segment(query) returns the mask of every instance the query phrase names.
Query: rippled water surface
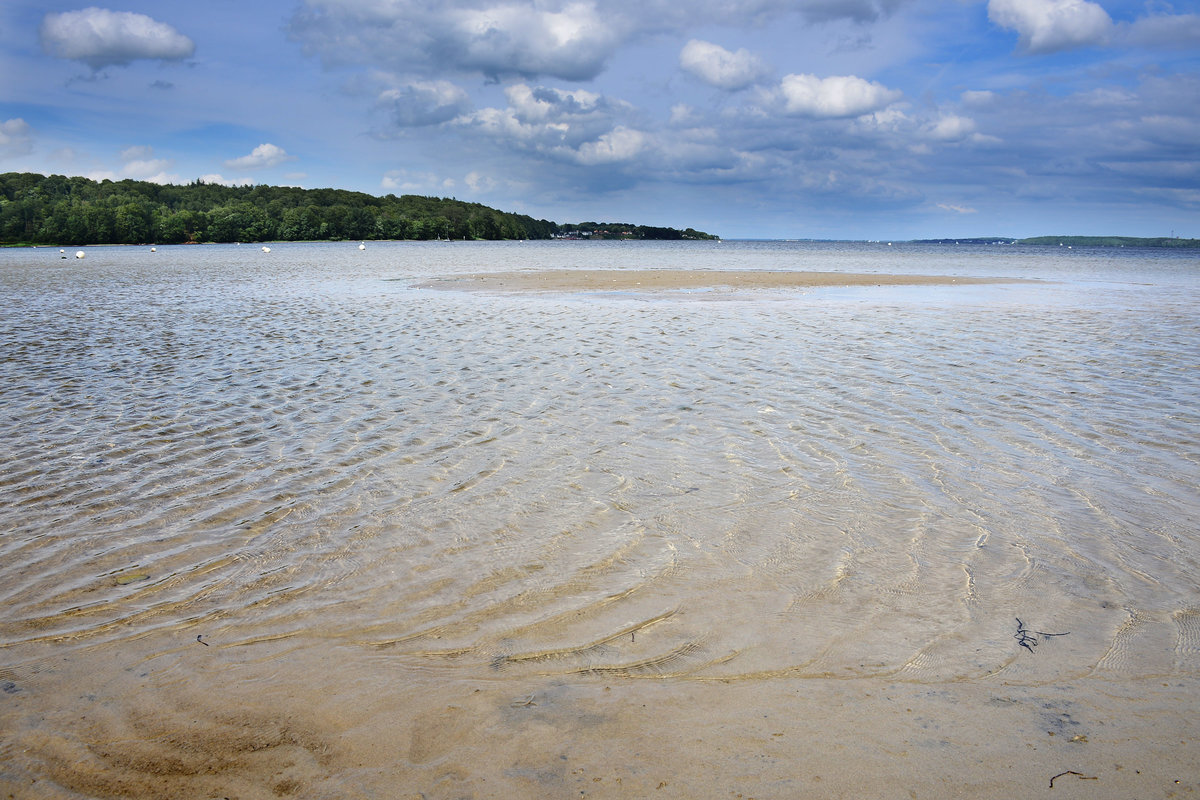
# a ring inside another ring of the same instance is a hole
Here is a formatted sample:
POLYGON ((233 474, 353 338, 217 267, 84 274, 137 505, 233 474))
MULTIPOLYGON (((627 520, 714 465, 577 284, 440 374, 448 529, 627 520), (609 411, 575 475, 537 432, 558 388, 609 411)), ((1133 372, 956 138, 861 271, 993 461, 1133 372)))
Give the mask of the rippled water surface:
MULTIPOLYGON (((1192 680, 1200 673, 1200 258, 1196 251, 732 242, 720 243, 404 243, 186 247, 90 248, 82 261, 45 249, 0 251, 0 599, 0 652, 10 708, 37 711, 37 675, 133 648, 143 679, 160 687, 206 680, 196 657, 236 653, 240 679, 268 683, 286 668, 325 673, 319 692, 355 705, 389 690, 400 674, 445 681, 716 679, 766 688, 782 680, 852 678, 922 686, 986 682, 1030 686, 1081 679, 1192 680), (1035 278, 1038 283, 643 293, 489 294, 414 288, 424 279, 467 272, 560 267, 814 270, 1035 278), (327 677, 340 658, 349 667, 338 682, 327 677)), ((49 743, 25 737, 21 774, 52 774, 78 792, 49 743)))

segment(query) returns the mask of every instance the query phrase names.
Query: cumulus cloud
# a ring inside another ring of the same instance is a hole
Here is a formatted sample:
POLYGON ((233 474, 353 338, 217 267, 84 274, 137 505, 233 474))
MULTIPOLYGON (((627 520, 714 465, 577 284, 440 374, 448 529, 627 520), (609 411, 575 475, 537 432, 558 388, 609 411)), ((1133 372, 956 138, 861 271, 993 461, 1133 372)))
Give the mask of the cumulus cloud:
POLYGON ((33 130, 22 118, 14 118, 0 123, 0 157, 10 157, 28 154, 32 151, 33 130))
POLYGON ((927 126, 926 131, 931 138, 943 141, 960 141, 974 134, 976 129, 975 122, 971 119, 952 114, 947 114, 940 117, 927 126))
POLYGON ((218 184, 228 186, 252 186, 254 181, 250 178, 240 178, 230 179, 214 173, 200 176, 199 180, 204 183, 213 184, 218 184))
POLYGON ((591 0, 560 3, 519 0, 489 4, 460 0, 431 4, 408 0, 384 2, 353 0, 307 0, 303 9, 294 16, 289 27, 292 37, 302 42, 306 50, 332 64, 361 63, 395 66, 406 72, 453 72, 482 74, 490 78, 549 76, 566 80, 589 80, 600 73, 629 30, 624 15, 606 8, 602 13, 591 0))
POLYGON ((639 131, 619 126, 613 130, 600 136, 594 141, 583 143, 576 152, 576 159, 579 163, 587 165, 608 164, 628 161, 639 155, 647 146, 647 136, 639 131))
POLYGON ((386 173, 381 180, 381 187, 391 192, 398 191, 410 193, 436 194, 440 192, 453 190, 456 184, 455 180, 448 178, 441 178, 431 173, 411 173, 406 170, 393 170, 386 173))
POLYGON ((439 80, 435 81, 410 81, 379 93, 377 105, 386 110, 393 121, 401 127, 416 127, 434 125, 449 121, 469 110, 471 101, 463 89, 448 81, 439 80))
POLYGON ((120 173, 122 177, 162 184, 181 182, 179 176, 167 172, 174 165, 171 160, 156 157, 153 148, 149 146, 136 146, 125 149, 120 156, 122 163, 120 173))
POLYGON ((653 142, 648 134, 620 121, 631 110, 628 104, 585 90, 566 90, 521 84, 506 88, 507 108, 482 108, 457 119, 456 124, 489 140, 500 147, 564 162, 590 166, 628 162, 651 148, 653 142))
POLYGON ((810 74, 789 74, 782 79, 780 86, 785 112, 815 118, 845 118, 856 117, 882 109, 901 98, 901 92, 889 89, 881 84, 852 76, 834 76, 822 79, 810 74))
POLYGON ((294 160, 294 156, 288 155, 285 150, 271 143, 264 143, 254 148, 250 154, 223 162, 228 169, 247 170, 269 168, 290 160, 294 160))
POLYGON ((585 80, 596 77, 620 41, 612 21, 589 2, 574 2, 557 11, 516 3, 481 9, 452 10, 447 17, 450 24, 444 45, 453 52, 460 65, 492 77, 549 75, 567 80, 585 80))
POLYGON ((999 27, 1018 32, 1020 49, 1031 54, 1042 54, 1102 44, 1108 41, 1112 33, 1113 23, 1106 11, 1099 5, 1088 0, 989 0, 988 18, 999 27))
POLYGON ((596 139, 616 126, 615 117, 626 108, 622 103, 609 101, 601 95, 583 90, 570 91, 544 87, 533 87, 526 84, 517 84, 506 88, 505 93, 508 104, 506 108, 484 108, 461 117, 456 121, 461 125, 475 129, 493 138, 522 143, 524 147, 548 152, 564 146, 573 147, 583 142, 596 139))
POLYGON ((680 65, 684 69, 712 86, 730 91, 744 88, 758 81, 767 71, 766 65, 757 57, 744 49, 732 52, 718 45, 699 40, 692 39, 682 49, 680 55, 680 65))
POLYGON ((90 7, 83 10, 45 14, 40 29, 41 44, 45 52, 56 57, 83 62, 95 70, 128 64, 139 59, 164 60, 179 60, 191 57, 196 49, 193 41, 169 25, 142 14, 90 7))

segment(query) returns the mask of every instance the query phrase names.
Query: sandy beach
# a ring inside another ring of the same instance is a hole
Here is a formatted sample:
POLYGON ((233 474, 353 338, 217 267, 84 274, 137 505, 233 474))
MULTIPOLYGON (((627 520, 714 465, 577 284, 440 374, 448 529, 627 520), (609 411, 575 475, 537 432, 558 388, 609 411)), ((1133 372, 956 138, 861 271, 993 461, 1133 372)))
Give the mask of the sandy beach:
POLYGON ((14 798, 235 798, 239 800, 419 798, 669 798, 673 800, 891 798, 1183 798, 1200 790, 1194 763, 1197 680, 1060 679, 1051 656, 1016 658, 1051 683, 1020 677, 980 681, 912 682, 900 675, 867 679, 778 677, 713 681, 597 674, 507 676, 488 669, 415 669, 305 636, 282 643, 224 643, 219 628, 206 648, 181 630, 175 640, 94 651, 86 657, 44 663, 41 676, 22 669, 3 700, 9 727, 0 791, 14 798), (48 691, 70 700, 56 707, 42 699, 48 691), (170 653, 145 660, 137 654, 155 647, 170 653))
POLYGON ((1200 792, 1200 539, 1196 457, 1200 288, 1193 262, 1169 253, 780 243, 597 246, 379 243, 364 251, 338 244, 256 248, 99 248, 81 263, 44 251, 0 252, 0 292, 19 313, 0 318, 0 435, 6 463, 0 494, 0 796, 23 800, 649 798, 725 800, 1186 798, 1200 792))
POLYGON ((1020 282, 1012 278, 828 272, 810 271, 633 269, 593 270, 566 269, 539 270, 468 274, 445 277, 419 283, 420 288, 513 292, 565 292, 683 290, 707 288, 742 289, 778 289, 844 286, 923 286, 1020 282))

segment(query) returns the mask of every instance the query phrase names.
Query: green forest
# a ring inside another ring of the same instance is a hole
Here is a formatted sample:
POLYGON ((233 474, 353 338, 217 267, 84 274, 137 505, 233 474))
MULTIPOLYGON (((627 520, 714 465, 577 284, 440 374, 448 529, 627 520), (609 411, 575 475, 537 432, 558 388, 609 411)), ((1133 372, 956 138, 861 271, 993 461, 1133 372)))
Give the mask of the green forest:
POLYGON ((159 244, 278 241, 469 239, 488 240, 573 238, 585 230, 596 238, 656 239, 717 238, 694 230, 592 223, 568 226, 453 199, 391 194, 381 197, 345 190, 266 186, 232 186, 198 181, 185 185, 166 185, 130 180, 114 181, 29 173, 0 173, 0 245, 159 244))

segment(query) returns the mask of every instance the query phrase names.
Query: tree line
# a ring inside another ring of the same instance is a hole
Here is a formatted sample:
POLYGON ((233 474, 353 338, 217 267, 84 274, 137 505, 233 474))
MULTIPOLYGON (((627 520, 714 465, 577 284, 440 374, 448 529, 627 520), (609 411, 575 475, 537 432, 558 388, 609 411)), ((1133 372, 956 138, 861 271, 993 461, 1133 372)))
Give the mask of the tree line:
MULTIPOLYGON (((284 241, 468 239, 491 240, 547 239, 562 234, 559 224, 450 198, 390 194, 380 197, 347 190, 267 186, 229 186, 198 180, 184 186, 129 180, 114 181, 29 173, 0 174, 0 245, 37 244, 66 245, 284 241)), ((639 229, 638 238, 715 238, 698 232, 640 226, 616 226, 639 229)))
POLYGON ((28 173, 0 174, 0 242, 7 244, 125 244, 260 241, 295 241, 363 239, 548 239, 556 229, 555 223, 456 200, 409 195, 380 197, 344 190, 266 186, 232 186, 198 181, 185 185, 166 185, 130 180, 113 181, 28 173))

